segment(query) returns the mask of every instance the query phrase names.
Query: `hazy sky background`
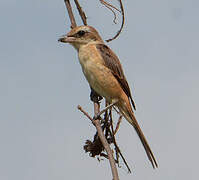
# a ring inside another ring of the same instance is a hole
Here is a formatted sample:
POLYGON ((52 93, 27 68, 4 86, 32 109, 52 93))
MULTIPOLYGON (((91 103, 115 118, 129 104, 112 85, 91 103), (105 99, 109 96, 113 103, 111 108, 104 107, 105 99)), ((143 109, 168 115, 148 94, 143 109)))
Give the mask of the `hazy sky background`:
MULTIPOLYGON (((15 0, 0 0, 0 118, 0 180, 55 180, 82 179, 111 180, 111 174, 108 161, 106 160, 99 162, 85 154, 83 148, 85 140, 93 136, 95 129, 91 123, 75 108, 78 104, 82 105, 87 112, 92 113, 93 107, 89 99, 89 87, 81 71, 75 50, 70 46, 56 42, 58 38, 70 30, 65 7, 63 0, 58 1, 50 0, 19 1, 15 0)), ((151 0, 125 0, 124 5, 126 12, 126 23, 120 38, 108 44, 119 57, 122 63, 137 106, 136 116, 158 161, 160 167, 154 171, 133 128, 124 119, 117 137, 118 143, 134 173, 128 174, 125 168, 119 169, 120 179, 175 180, 198 180, 199 145, 198 134, 199 120, 198 115, 199 99, 199 0, 169 0, 165 1, 151 0)), ((117 32, 119 25, 114 25, 112 21, 113 17, 112 13, 99 4, 98 0, 82 0, 81 4, 86 10, 89 24, 97 28, 104 39, 110 38, 117 32)))

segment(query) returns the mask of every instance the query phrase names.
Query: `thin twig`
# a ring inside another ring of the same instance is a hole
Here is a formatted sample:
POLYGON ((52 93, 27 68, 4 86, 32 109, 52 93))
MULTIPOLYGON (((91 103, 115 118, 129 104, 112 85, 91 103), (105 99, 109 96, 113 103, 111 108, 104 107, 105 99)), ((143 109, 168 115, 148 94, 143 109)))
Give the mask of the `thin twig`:
POLYGON ((113 133, 115 135, 119 129, 120 124, 122 119, 122 115, 120 115, 120 116, 117 123, 116 127, 113 133))
POLYGON ((121 26, 119 30, 114 37, 107 40, 105 41, 108 42, 109 42, 117 38, 120 34, 124 26, 125 19, 124 10, 122 2, 122 0, 118 0, 120 4, 120 7, 122 15, 122 22, 121 26))
POLYGON ((75 19, 73 14, 71 5, 69 0, 64 0, 67 10, 70 20, 71 24, 71 29, 72 29, 77 26, 75 19))
POLYGON ((125 159, 118 146, 114 138, 114 144, 118 153, 119 153, 123 161, 127 168, 129 173, 131 173, 131 170, 129 166, 128 165, 128 164, 125 159))
POLYGON ((117 10, 118 12, 122 12, 114 6, 110 4, 103 0, 100 0, 101 5, 102 4, 112 12, 114 16, 113 22, 116 24, 116 20, 117 18, 115 11, 113 9, 117 10))
POLYGON ((80 110, 86 117, 87 115, 87 118, 91 120, 93 122, 94 121, 93 118, 91 118, 87 112, 83 110, 83 108, 79 105, 77 106, 78 110, 80 110))
POLYGON ((87 25, 87 19, 85 13, 79 3, 78 0, 74 0, 77 8, 79 12, 79 14, 82 20, 84 25, 87 25))
POLYGON ((114 15, 114 19, 113 20, 114 24, 117 24, 116 20, 117 18, 115 11, 105 4, 104 4, 113 14, 114 15))
POLYGON ((120 149, 117 144, 116 141, 114 134, 113 124, 112 117, 112 112, 110 111, 109 115, 111 123, 111 132, 110 132, 113 139, 113 143, 115 147, 116 152, 116 156, 118 156, 118 152, 119 153, 123 161, 127 168, 129 173, 131 173, 131 170, 129 166, 128 165, 128 164, 125 159, 123 155, 120 150, 120 149))
POLYGON ((107 5, 106 6, 114 9, 118 11, 118 12, 122 12, 120 10, 111 4, 103 0, 100 0, 100 1, 103 5, 107 5))

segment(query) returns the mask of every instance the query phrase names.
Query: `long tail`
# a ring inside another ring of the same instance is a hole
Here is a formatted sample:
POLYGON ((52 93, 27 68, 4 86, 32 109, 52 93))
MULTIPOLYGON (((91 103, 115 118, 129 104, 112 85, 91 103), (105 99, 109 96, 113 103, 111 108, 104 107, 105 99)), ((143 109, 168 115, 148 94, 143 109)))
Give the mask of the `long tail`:
POLYGON ((155 158, 149 145, 147 142, 147 141, 139 125, 131 108, 130 106, 127 111, 127 109, 126 107, 124 111, 123 108, 119 108, 121 112, 127 121, 133 126, 137 133, 143 145, 149 160, 151 163, 153 167, 153 168, 157 168, 158 166, 158 165, 155 158))

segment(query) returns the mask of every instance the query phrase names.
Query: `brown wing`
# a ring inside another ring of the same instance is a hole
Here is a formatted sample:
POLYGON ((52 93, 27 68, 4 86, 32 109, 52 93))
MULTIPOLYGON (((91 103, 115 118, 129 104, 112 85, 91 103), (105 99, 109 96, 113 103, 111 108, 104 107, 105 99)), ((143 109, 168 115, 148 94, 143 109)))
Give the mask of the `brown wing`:
POLYGON ((130 89, 127 81, 125 77, 123 72, 122 67, 118 58, 111 49, 107 46, 103 44, 97 44, 96 46, 100 53, 103 58, 105 64, 112 72, 112 73, 120 84, 122 88, 128 97, 129 97, 134 108, 136 110, 135 104, 132 98, 130 89))

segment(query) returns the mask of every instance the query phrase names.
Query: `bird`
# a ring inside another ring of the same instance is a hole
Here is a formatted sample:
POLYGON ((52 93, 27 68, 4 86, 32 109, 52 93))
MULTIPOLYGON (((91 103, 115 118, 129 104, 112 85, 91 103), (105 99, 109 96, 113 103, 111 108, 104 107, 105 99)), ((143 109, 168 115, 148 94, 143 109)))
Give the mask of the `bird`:
POLYGON ((115 53, 106 45, 101 37, 95 28, 91 26, 85 25, 81 25, 83 26, 78 26, 72 29, 70 32, 58 39, 58 41, 64 43, 68 43, 74 47, 77 50, 79 61, 81 65, 83 73, 87 80, 90 86, 96 93, 105 98, 107 102, 117 107, 126 120, 133 126, 138 135, 145 150, 149 160, 151 163, 153 168, 157 168, 158 166, 157 162, 149 145, 140 127, 133 111, 133 109, 136 110, 136 106, 131 94, 130 88, 127 81, 121 64, 119 59, 115 53))

